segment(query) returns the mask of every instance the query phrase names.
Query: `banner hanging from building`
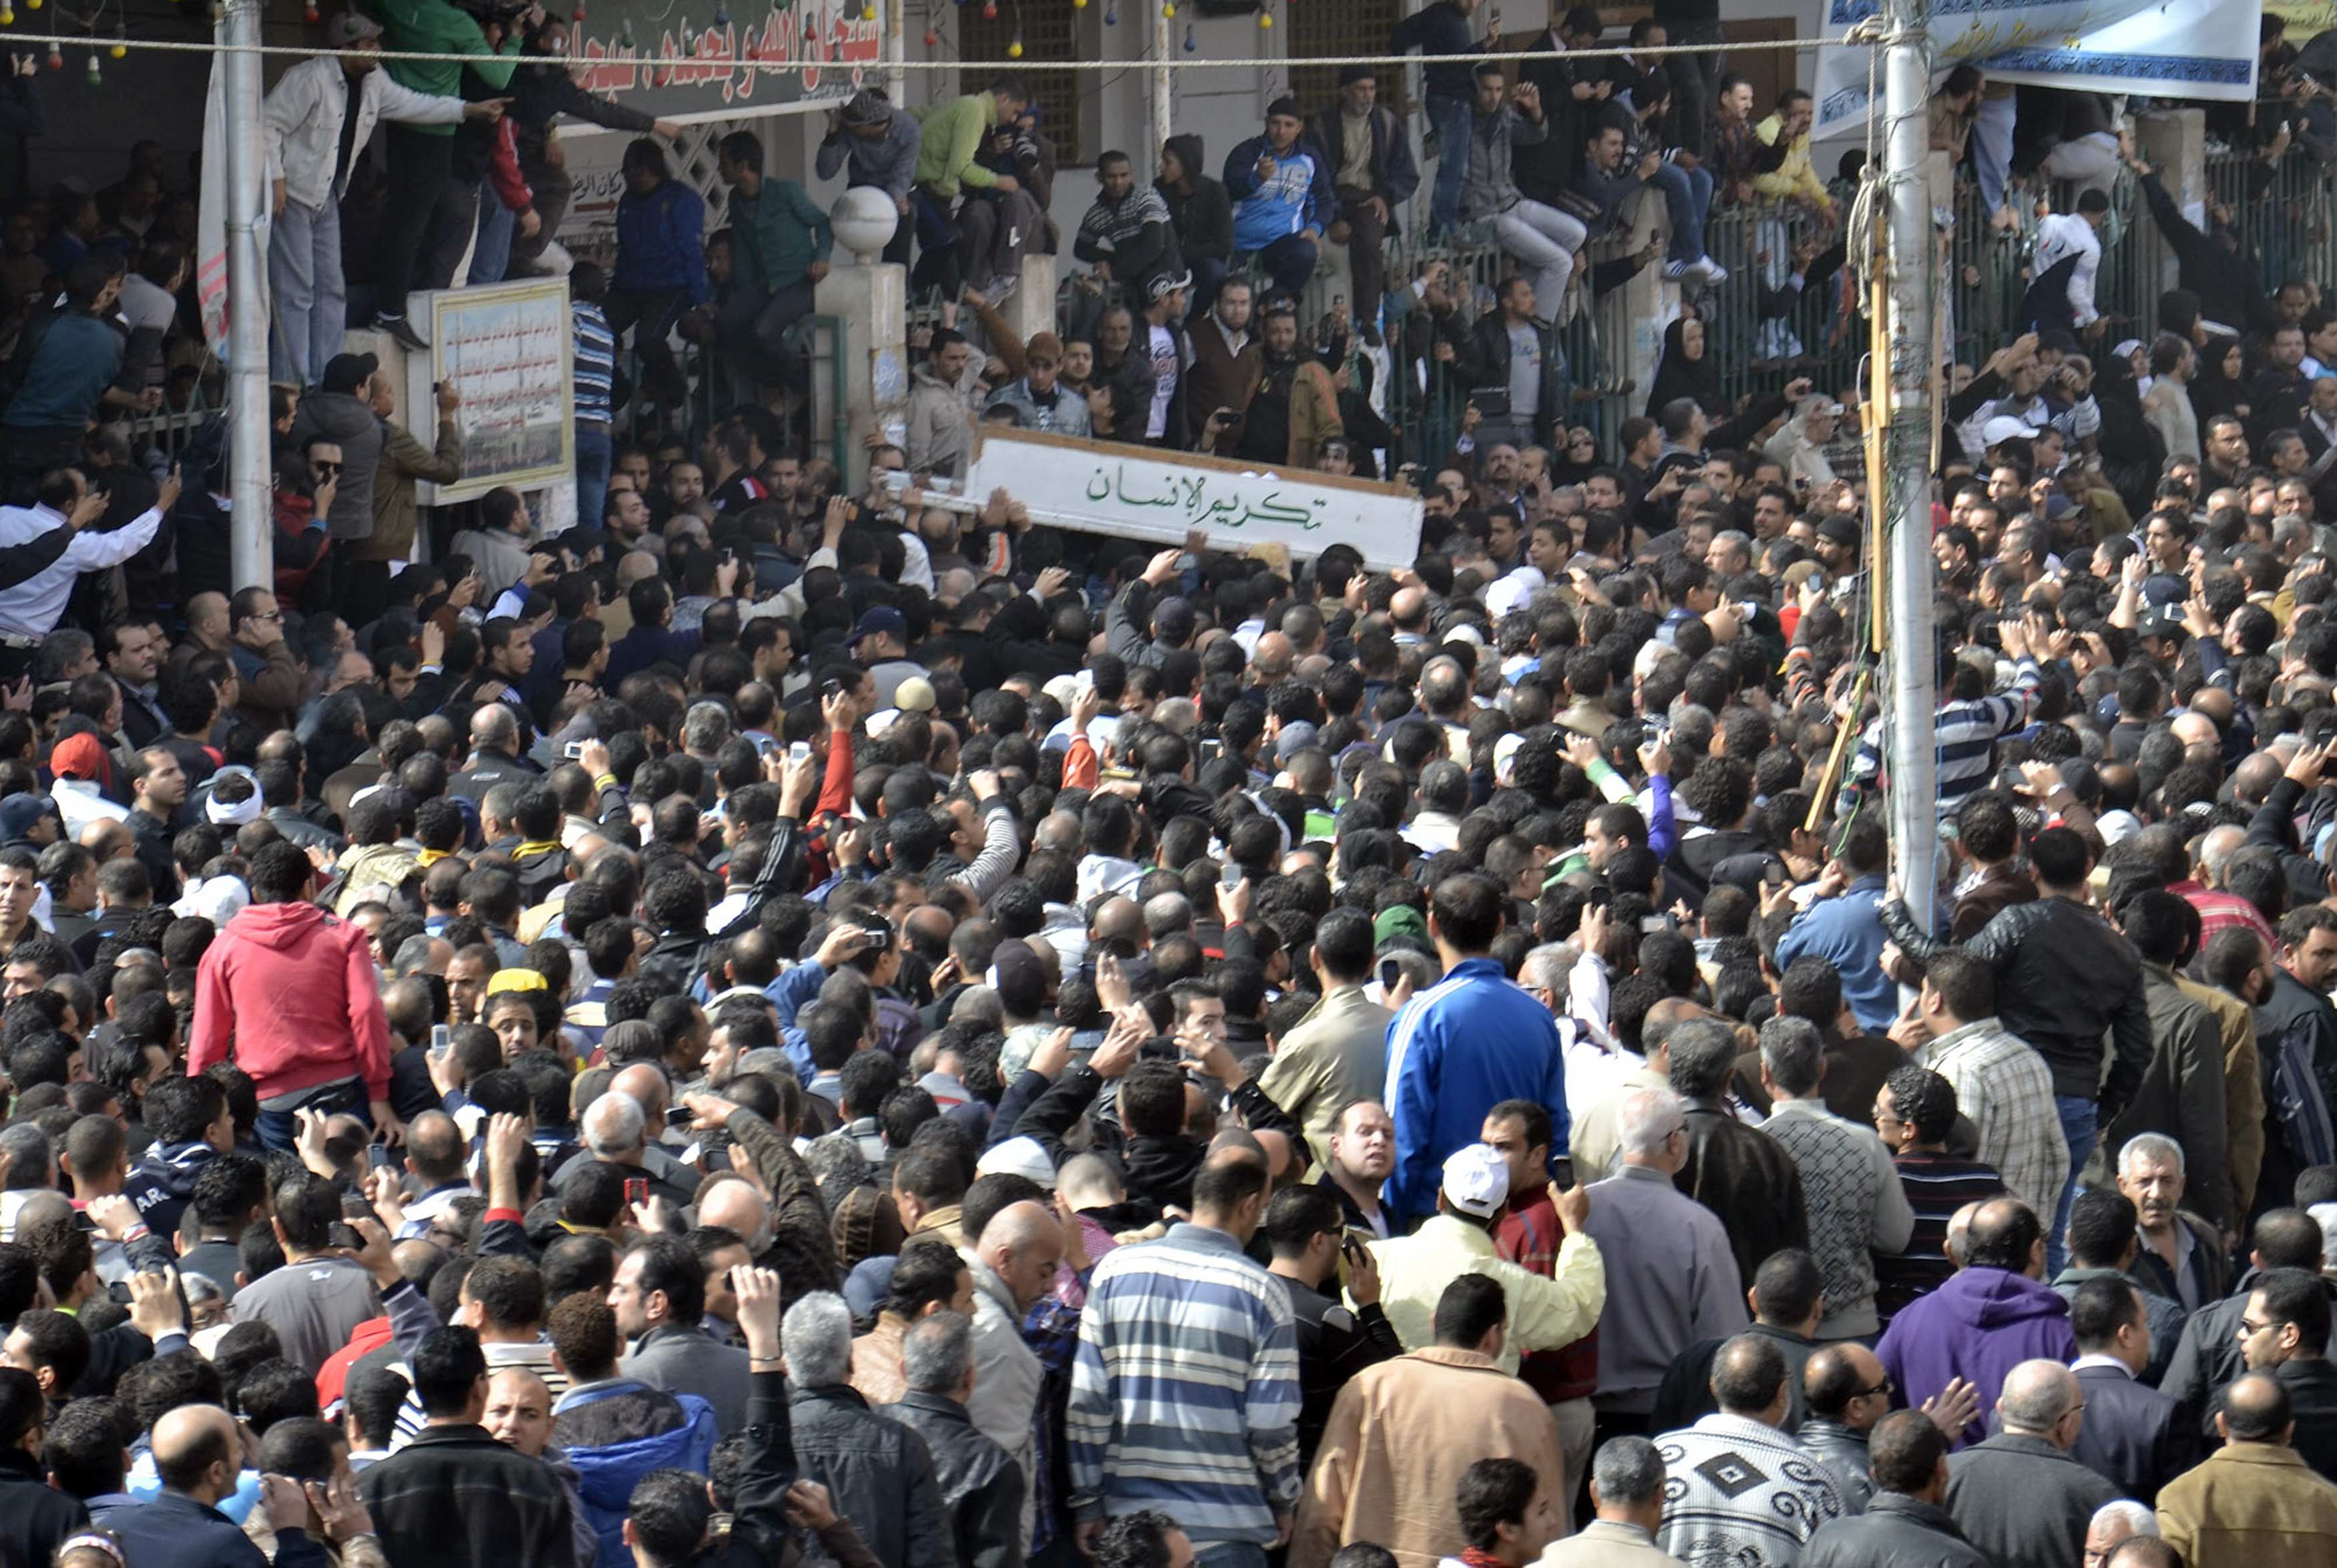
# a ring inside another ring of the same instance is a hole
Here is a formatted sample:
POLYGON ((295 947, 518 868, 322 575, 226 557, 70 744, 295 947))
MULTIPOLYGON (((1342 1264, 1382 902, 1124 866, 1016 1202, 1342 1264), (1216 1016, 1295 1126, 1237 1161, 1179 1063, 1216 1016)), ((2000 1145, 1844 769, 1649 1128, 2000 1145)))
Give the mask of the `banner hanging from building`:
MULTIPOLYGON (((2254 98, 2261 0, 1939 0, 1929 8, 1932 63, 1935 73, 1964 62, 1979 65, 1991 80, 2079 91, 2190 100, 2246 101, 2254 98)), ((1870 50, 1828 44, 1818 51, 1815 136, 1824 137, 1859 130, 1881 106, 1870 99, 1870 50)), ((1825 32, 1835 37, 1881 11, 1879 0, 1826 0, 1825 32)), ((1872 91, 1880 93, 1880 70, 1872 74, 1872 91)))
POLYGON ((682 0, 660 11, 637 0, 588 6, 572 28, 571 53, 586 92, 616 95, 627 106, 660 118, 699 117, 747 118, 825 106, 865 86, 881 71, 885 7, 900 0, 794 0, 785 5, 747 0, 733 12, 720 0, 682 0))

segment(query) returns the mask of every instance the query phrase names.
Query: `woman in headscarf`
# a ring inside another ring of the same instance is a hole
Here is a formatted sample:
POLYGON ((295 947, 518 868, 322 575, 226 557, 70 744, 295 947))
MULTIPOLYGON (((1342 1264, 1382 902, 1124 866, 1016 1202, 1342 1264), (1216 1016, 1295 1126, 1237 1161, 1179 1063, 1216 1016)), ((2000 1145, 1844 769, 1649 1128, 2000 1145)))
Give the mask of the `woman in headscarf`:
POLYGON ((2212 336, 2200 353, 2196 371, 2187 389, 2199 427, 2204 429, 2210 419, 2227 414, 2245 421, 2250 412, 2244 376, 2244 358, 2237 338, 2227 336, 2212 336))
POLYGON ((1684 314, 1666 328, 1663 349, 1645 412, 1656 418, 1665 405, 1680 398, 1690 398, 1716 419, 1728 413, 1728 403, 1721 388, 1718 365, 1707 353, 1707 336, 1704 321, 1693 315, 1684 314))

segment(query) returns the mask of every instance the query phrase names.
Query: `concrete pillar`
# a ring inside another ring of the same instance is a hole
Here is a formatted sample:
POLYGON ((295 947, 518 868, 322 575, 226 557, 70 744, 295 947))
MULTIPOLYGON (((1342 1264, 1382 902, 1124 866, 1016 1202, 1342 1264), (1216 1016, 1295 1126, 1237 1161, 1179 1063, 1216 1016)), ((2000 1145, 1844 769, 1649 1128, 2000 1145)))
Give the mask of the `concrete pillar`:
POLYGON ((1057 258, 1031 251, 1023 255, 1020 284, 1000 310, 1017 336, 1025 342, 1040 332, 1057 332, 1057 258))
POLYGON ((911 368, 906 346, 906 268, 894 264, 877 263, 870 265, 837 265, 816 287, 816 311, 841 321, 845 369, 843 392, 847 424, 846 485, 855 492, 865 482, 867 436, 880 432, 885 440, 897 443, 904 440, 911 368))
MULTIPOLYGON (((1660 360, 1665 329, 1679 315, 1682 295, 1680 285, 1664 280, 1662 250, 1670 236, 1668 208, 1661 192, 1652 186, 1646 188, 1631 215, 1625 244, 1627 253, 1635 253, 1653 244, 1659 254, 1605 299, 1600 326, 1611 373, 1622 378, 1627 387, 1622 398, 1625 415, 1642 413, 1660 360)), ((1583 379, 1583 369, 1576 367, 1577 381, 1583 379)), ((1582 260, 1589 263, 1589 247, 1582 260)))
MULTIPOLYGON (((2148 111, 2134 116, 2137 151, 2157 172, 2162 184, 2186 218, 2204 228, 2205 207, 2209 194, 2206 177, 2204 112, 2195 108, 2148 111)), ((2154 294, 2177 287, 2178 263, 2137 196, 2128 227, 2127 243, 2140 247, 2139 277, 2155 285, 2154 294)))

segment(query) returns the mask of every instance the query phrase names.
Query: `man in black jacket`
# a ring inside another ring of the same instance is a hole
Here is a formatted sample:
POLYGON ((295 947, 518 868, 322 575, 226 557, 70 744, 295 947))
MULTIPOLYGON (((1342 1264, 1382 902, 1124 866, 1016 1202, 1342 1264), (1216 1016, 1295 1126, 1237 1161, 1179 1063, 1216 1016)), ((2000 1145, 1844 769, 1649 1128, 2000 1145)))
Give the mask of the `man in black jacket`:
POLYGON ((474 1329, 446 1326, 425 1335, 409 1359, 415 1388, 428 1423, 407 1446, 362 1473, 358 1486, 391 1563, 429 1563, 444 1568, 499 1568, 504 1563, 524 1563, 534 1568, 572 1568, 574 1553, 569 1505, 559 1479, 542 1463, 499 1443, 480 1425, 488 1399, 488 1376, 484 1352, 474 1329))
POLYGON ((1539 301, 1532 280, 1522 274, 1509 278, 1501 288, 1496 308, 1478 319, 1460 349, 1440 340, 1435 348, 1437 359, 1454 367, 1482 418, 1473 435, 1480 452, 1497 443, 1550 445, 1556 424, 1565 418, 1569 396, 1568 364, 1555 333, 1535 313, 1542 305, 1555 310, 1560 301, 1539 301), (1530 355, 1536 363, 1531 406, 1523 405, 1513 393, 1515 355, 1530 355))
POLYGON ((901 1424, 923 1438, 932 1458, 962 1568, 1014 1568, 1022 1562, 1021 1515, 1026 1482, 1013 1458, 974 1427, 965 1407, 975 1380, 971 1322, 955 1312, 941 1311, 920 1320, 908 1331, 902 1344, 902 1363, 908 1391, 900 1402, 880 1407, 875 1413, 901 1424))
POLYGON ((1308 1473, 1339 1391, 1361 1370, 1403 1354, 1403 1347, 1380 1305, 1377 1267, 1368 1248, 1348 1241, 1342 1206, 1325 1184, 1306 1184, 1277 1190, 1269 1204, 1263 1229, 1274 1256, 1268 1271, 1281 1281, 1292 1301, 1297 1349, 1302 1406, 1298 1422, 1299 1466, 1308 1473), (1343 1253, 1349 1262, 1348 1291, 1357 1305, 1352 1311, 1321 1288, 1334 1276, 1343 1253))
POLYGON ((1803 1553, 1804 1568, 1989 1568, 1990 1559, 1969 1542, 1941 1505, 1948 1486, 1947 1439, 1931 1419, 1918 1412, 1902 1410, 1887 1417, 1876 1427, 1869 1448, 1876 1492, 1863 1514, 1829 1521, 1820 1526, 1803 1553))
POLYGON ((790 1390, 789 1411, 800 1461, 833 1494, 838 1512, 868 1529, 868 1549, 885 1568, 926 1568, 956 1561, 956 1549, 931 1456, 924 1441, 897 1422, 876 1416, 850 1383, 851 1318, 841 1296, 818 1290, 798 1300, 786 1313, 781 1332, 790 1390))
POLYGON ((2318 1271, 2322 1257, 2319 1223, 2302 1209, 2275 1209, 2257 1217, 2252 1231, 2248 1267, 2230 1295, 2192 1315, 2184 1325, 2181 1339, 2158 1386, 2182 1406, 2186 1424, 2209 1439, 2214 1439, 2213 1397, 2244 1373, 2247 1364, 2238 1341, 2238 1329, 2254 1291, 2270 1272, 2286 1268, 2318 1271))
POLYGON ((87 1520, 86 1508, 78 1499, 49 1486, 39 1456, 45 1420, 44 1392, 34 1374, 13 1366, 0 1368, 0 1557, 13 1563, 43 1563, 50 1562, 60 1541, 87 1520))

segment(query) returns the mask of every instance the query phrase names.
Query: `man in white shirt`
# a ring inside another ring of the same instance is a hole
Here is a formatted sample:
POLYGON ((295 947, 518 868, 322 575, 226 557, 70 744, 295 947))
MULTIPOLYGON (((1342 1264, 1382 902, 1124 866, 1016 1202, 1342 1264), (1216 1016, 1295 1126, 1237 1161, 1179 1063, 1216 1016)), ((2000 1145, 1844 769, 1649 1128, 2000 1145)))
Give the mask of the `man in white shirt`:
POLYGON ((328 363, 341 351, 347 308, 339 229, 339 203, 377 117, 406 123, 453 124, 465 118, 499 119, 505 100, 469 102, 458 97, 424 94, 404 87, 378 68, 382 26, 351 10, 334 16, 326 28, 327 45, 342 53, 305 61, 287 71, 265 98, 263 122, 275 221, 270 232, 269 266, 279 330, 271 335, 271 373, 278 377, 319 384, 328 363))
POLYGON ((2089 188, 2079 194, 2075 213, 2056 213, 2042 219, 2036 231, 2031 265, 2032 282, 2022 306, 2024 324, 2029 331, 2041 332, 2057 328, 2098 336, 2100 315, 2095 304, 2094 287, 2103 252, 2098 231, 2108 222, 2109 204, 2106 190, 2089 188))
POLYGON ((119 566, 151 542, 163 517, 174 505, 181 486, 175 472, 162 483, 154 504, 125 526, 109 532, 90 531, 107 509, 106 495, 91 491, 80 471, 61 468, 43 479, 34 507, 0 507, 0 550, 28 544, 60 527, 73 530, 73 538, 54 562, 17 584, 0 589, 0 679, 12 679, 31 667, 40 640, 55 628, 79 573, 119 566))

